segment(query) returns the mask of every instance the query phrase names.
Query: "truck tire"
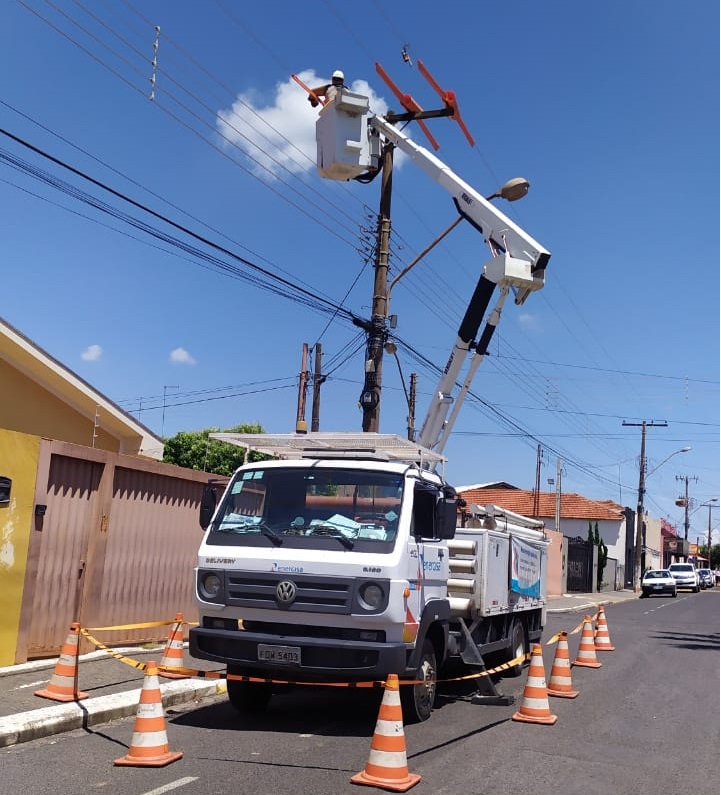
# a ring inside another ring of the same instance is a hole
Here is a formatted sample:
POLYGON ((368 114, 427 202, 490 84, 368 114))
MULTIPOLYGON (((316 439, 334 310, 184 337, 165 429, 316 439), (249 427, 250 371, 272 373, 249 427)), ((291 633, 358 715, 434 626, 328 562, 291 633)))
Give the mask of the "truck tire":
MULTIPOLYGON (((512 660, 527 653, 525 631, 522 622, 517 620, 513 622, 510 634, 511 640, 511 645, 508 660, 512 660)), ((525 661, 512 666, 507 669, 507 674, 512 677, 518 677, 522 674, 525 661)))
POLYGON ((437 687, 437 675, 435 650, 430 640, 424 639, 421 658, 414 679, 422 683, 414 685, 400 685, 400 694, 404 723, 409 724, 423 722, 429 718, 433 709, 437 687))
MULTIPOLYGON (((236 711, 242 714, 264 712, 272 696, 272 685, 264 682, 249 682, 232 679, 227 679, 227 690, 229 701, 236 711)), ((239 672, 229 668, 228 674, 238 674, 239 672)))

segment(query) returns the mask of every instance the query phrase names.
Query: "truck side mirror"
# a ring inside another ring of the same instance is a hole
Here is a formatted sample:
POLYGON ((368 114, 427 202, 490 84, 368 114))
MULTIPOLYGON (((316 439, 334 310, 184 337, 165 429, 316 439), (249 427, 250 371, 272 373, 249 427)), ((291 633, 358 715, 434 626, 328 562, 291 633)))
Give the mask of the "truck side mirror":
POLYGON ((211 485, 206 485, 203 490, 200 506, 199 515, 199 521, 201 528, 205 531, 210 523, 217 504, 217 492, 215 487, 211 485))
POLYGON ((457 526, 457 502, 455 498, 444 497, 439 499, 436 505, 436 536, 440 539, 445 540, 449 540, 454 538, 457 526))

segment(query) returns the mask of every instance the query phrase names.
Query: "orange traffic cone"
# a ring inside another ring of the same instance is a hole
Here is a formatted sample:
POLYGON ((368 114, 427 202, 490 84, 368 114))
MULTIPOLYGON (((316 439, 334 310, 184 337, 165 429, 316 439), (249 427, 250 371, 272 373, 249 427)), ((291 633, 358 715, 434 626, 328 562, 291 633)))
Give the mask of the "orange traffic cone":
POLYGON ((146 664, 145 675, 135 720, 134 731, 128 754, 114 761, 114 765, 149 767, 160 767, 165 766, 183 757, 183 752, 170 752, 165 725, 165 720, 158 677, 157 663, 151 661, 146 664))
POLYGON ((596 651, 611 651, 615 650, 615 646, 612 645, 609 634, 605 614, 604 608, 601 604, 599 607, 598 617, 596 623, 594 643, 596 651))
POLYGON ((597 660, 595 650, 594 634, 592 624, 592 620, 590 616, 585 616, 583 629, 576 659, 574 660, 573 665, 594 668, 599 668, 602 664, 597 660))
POLYGON ((350 782, 398 792, 405 792, 421 780, 421 775, 408 773, 406 750, 398 678, 396 674, 390 674, 385 684, 385 689, 373 737, 368 761, 364 770, 351 777, 350 782))
POLYGON ((567 698, 574 698, 578 696, 578 691, 573 689, 567 636, 567 632, 560 632, 547 689, 548 695, 553 696, 567 698))
POLYGON ((528 676, 521 705, 518 711, 512 716, 512 720, 518 721, 551 725, 557 721, 557 716, 551 713, 545 678, 545 672, 542 654, 542 648, 540 644, 532 644, 531 655, 528 676))
POLYGON ((70 625, 70 630, 55 666, 54 671, 46 688, 33 692, 37 696, 63 702, 75 701, 87 698, 89 693, 77 691, 78 663, 79 623, 75 622, 70 625))
POLYGON ((177 613, 166 644, 163 655, 158 667, 158 675, 165 678, 189 678, 186 674, 182 673, 177 669, 184 669, 183 661, 183 613, 177 613))

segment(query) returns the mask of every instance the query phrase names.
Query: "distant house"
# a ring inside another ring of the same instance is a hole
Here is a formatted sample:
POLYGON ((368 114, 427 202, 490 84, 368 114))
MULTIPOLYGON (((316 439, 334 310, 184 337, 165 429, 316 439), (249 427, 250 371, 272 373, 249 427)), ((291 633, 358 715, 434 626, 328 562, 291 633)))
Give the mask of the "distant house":
POLYGON ((610 500, 602 501, 592 500, 575 493, 560 493, 560 527, 555 528, 557 494, 553 492, 540 492, 520 489, 504 481, 457 487, 458 495, 468 503, 482 505, 493 504, 523 515, 543 520, 549 529, 558 529, 565 537, 587 539, 589 522, 594 529, 598 523, 599 535, 608 548, 608 557, 616 560, 620 566, 624 568, 626 541, 626 519, 623 507, 610 500))
POLYGON ((97 448, 101 450, 162 460, 163 452, 163 441, 146 427, 0 317, 0 382, 2 393, 0 404, 0 428, 8 430, 97 448))

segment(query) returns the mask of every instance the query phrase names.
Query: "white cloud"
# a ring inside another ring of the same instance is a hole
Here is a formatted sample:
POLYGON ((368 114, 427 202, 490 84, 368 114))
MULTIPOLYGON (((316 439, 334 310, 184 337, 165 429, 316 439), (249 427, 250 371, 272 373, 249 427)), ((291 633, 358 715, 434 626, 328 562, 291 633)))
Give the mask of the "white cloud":
POLYGON ((529 313, 522 313, 518 315, 518 321, 521 326, 525 329, 532 330, 540 330, 540 323, 537 317, 529 313))
MULTIPOLYGON (((307 100, 307 93, 290 77, 286 82, 277 83, 270 103, 256 91, 252 90, 239 94, 231 108, 218 111, 217 128, 228 141, 241 149, 252 159, 251 166, 255 173, 267 176, 269 171, 275 175, 282 174, 285 168, 294 173, 309 172, 316 167, 315 125, 319 110, 312 108, 307 100)), ((371 111, 384 115, 389 109, 384 100, 378 97, 366 81, 357 80, 350 83, 349 87, 352 91, 369 96, 371 111)), ((329 82, 329 78, 317 76, 314 70, 305 70, 297 75, 310 88, 329 82)))
POLYGON ((171 352, 169 357, 171 362, 179 364, 195 365, 197 362, 191 354, 182 347, 178 347, 171 352))
POLYGON ((87 347, 81 354, 81 358, 85 361, 99 361, 103 353, 103 349, 100 345, 94 344, 87 347))

